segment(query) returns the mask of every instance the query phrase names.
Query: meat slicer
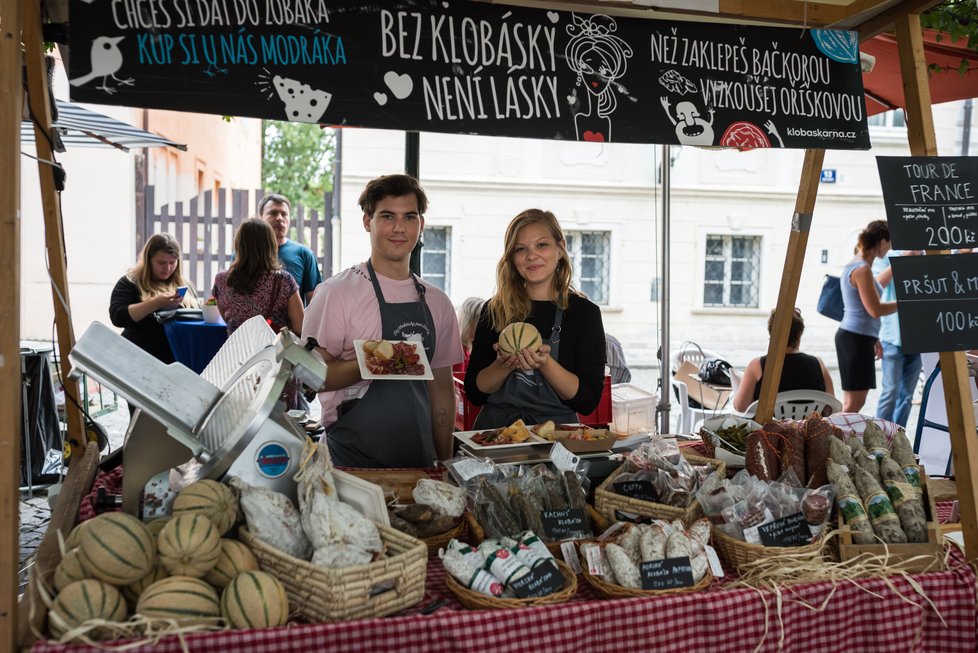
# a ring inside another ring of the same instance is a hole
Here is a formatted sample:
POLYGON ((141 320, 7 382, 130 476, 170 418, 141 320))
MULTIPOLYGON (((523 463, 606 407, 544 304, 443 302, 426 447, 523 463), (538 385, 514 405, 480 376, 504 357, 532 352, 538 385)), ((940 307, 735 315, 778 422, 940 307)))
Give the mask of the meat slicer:
POLYGON ((200 375, 179 363, 165 364, 100 323, 93 323, 78 341, 70 355, 73 376, 85 373, 108 386, 137 408, 127 432, 124 446, 123 511, 140 516, 140 499, 143 494, 142 518, 148 520, 168 513, 169 505, 178 489, 198 479, 237 476, 249 484, 267 487, 296 499, 295 475, 306 434, 286 412, 278 397, 293 374, 303 386, 317 390, 326 378, 326 366, 311 350, 315 340, 304 346, 286 328, 276 335, 260 315, 239 326, 200 375))

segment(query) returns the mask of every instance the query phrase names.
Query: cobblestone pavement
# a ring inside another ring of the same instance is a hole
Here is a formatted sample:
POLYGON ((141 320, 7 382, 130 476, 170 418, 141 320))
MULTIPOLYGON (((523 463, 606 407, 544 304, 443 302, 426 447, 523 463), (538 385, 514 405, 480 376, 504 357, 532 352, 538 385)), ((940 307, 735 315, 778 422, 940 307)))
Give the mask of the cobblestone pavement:
MULTIPOLYGON (((19 585, 18 594, 22 593, 26 584, 27 575, 37 549, 47 529, 51 516, 47 488, 35 488, 32 496, 26 491, 21 491, 19 510, 19 585)), ((103 454, 122 446, 126 429, 130 420, 125 401, 119 397, 117 408, 95 419, 106 431, 109 441, 109 448, 103 454)))

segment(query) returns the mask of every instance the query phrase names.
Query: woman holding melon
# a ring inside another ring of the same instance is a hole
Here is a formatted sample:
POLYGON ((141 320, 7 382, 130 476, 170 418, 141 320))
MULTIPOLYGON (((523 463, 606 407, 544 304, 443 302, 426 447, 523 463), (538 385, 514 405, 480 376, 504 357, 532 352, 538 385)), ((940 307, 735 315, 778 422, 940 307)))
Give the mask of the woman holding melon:
POLYGON ((561 228, 552 212, 529 208, 515 217, 506 229, 503 256, 497 266, 497 292, 484 306, 477 325, 465 381, 466 396, 472 403, 484 406, 475 422, 476 429, 502 427, 520 419, 529 425, 551 420, 557 423, 574 423, 578 421, 577 413, 593 413, 601 397, 605 371, 605 338, 600 309, 570 285, 572 276, 571 263, 561 228))

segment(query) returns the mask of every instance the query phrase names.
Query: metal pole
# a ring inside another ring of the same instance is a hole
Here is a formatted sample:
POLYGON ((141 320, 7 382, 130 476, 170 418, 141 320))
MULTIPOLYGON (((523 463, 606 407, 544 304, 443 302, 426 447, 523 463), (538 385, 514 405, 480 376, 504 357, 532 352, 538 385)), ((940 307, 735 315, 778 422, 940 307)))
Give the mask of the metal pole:
MULTIPOLYGON (((419 132, 413 131, 405 132, 405 172, 419 180, 420 178, 419 172, 420 168, 420 136, 419 132)), ((423 246, 423 236, 418 242, 411 254, 410 263, 410 270, 415 274, 420 276, 421 269, 421 249, 423 246)))
POLYGON ((659 433, 668 433, 670 429, 670 410, 671 388, 669 311, 670 283, 670 249, 669 245, 670 231, 670 145, 662 145, 660 166, 661 172, 661 190, 662 216, 659 242, 660 252, 660 280, 659 297, 661 344, 660 371, 660 398, 658 407, 659 421, 659 433))

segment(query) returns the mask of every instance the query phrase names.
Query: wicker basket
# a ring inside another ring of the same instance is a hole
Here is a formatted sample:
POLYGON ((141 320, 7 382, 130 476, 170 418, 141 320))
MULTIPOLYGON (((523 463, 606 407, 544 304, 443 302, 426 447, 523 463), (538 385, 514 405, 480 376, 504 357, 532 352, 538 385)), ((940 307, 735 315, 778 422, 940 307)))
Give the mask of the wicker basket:
MULTIPOLYGON (((621 521, 615 513, 619 512, 635 514, 640 516, 670 521, 678 519, 688 526, 705 515, 702 508, 695 498, 685 509, 633 498, 618 494, 612 488, 615 478, 624 472, 624 465, 614 471, 595 491, 595 508, 609 522, 621 521)), ((691 465, 711 465, 722 479, 726 473, 726 465, 721 461, 703 457, 682 449, 682 454, 691 465)))
POLYGON ((611 599, 641 597, 654 597, 675 594, 697 592, 708 588, 714 579, 712 573, 708 566, 706 573, 703 578, 692 586, 659 590, 649 590, 628 588, 606 581, 603 577, 591 575, 588 570, 587 561, 582 558, 581 568, 584 578, 601 597, 611 599))
POLYGON ((562 603, 567 601, 575 595, 578 583, 574 571, 562 561, 555 558, 555 562, 565 581, 562 589, 552 594, 540 597, 522 599, 516 598, 500 598, 483 595, 465 587, 449 574, 445 574, 446 584, 455 595, 463 606, 473 610, 519 608, 562 603))
POLYGON ((429 556, 437 555, 439 549, 445 547, 451 539, 459 539, 465 530, 467 522, 465 516, 463 515, 456 526, 449 530, 439 534, 425 538, 420 539, 426 544, 429 556))
POLYGON ((739 571, 740 566, 765 558, 786 555, 813 554, 819 551, 824 545, 824 535, 816 539, 813 543, 801 546, 785 547, 766 546, 747 542, 728 535, 714 526, 712 530, 712 542, 714 547, 725 565, 739 571))
MULTIPOLYGON (((587 511, 591 526, 592 533, 596 535, 599 534, 608 528, 611 524, 592 506, 587 503, 587 511)), ((485 531, 475 518, 474 514, 467 511, 464 515, 470 532, 472 543, 478 545, 485 539, 485 531)), ((550 553, 556 557, 561 557, 561 541, 549 541, 545 543, 550 553)), ((544 534, 536 534, 541 536, 544 534)))
POLYGON ((254 553, 262 570, 269 572, 283 583, 293 610, 298 610, 302 617, 311 622, 325 622, 384 616, 400 611, 421 601, 424 595, 427 566, 427 549, 422 542, 392 528, 380 525, 379 530, 388 554, 376 562, 339 569, 325 569, 283 553, 252 535, 247 528, 239 528, 239 537, 254 553))

